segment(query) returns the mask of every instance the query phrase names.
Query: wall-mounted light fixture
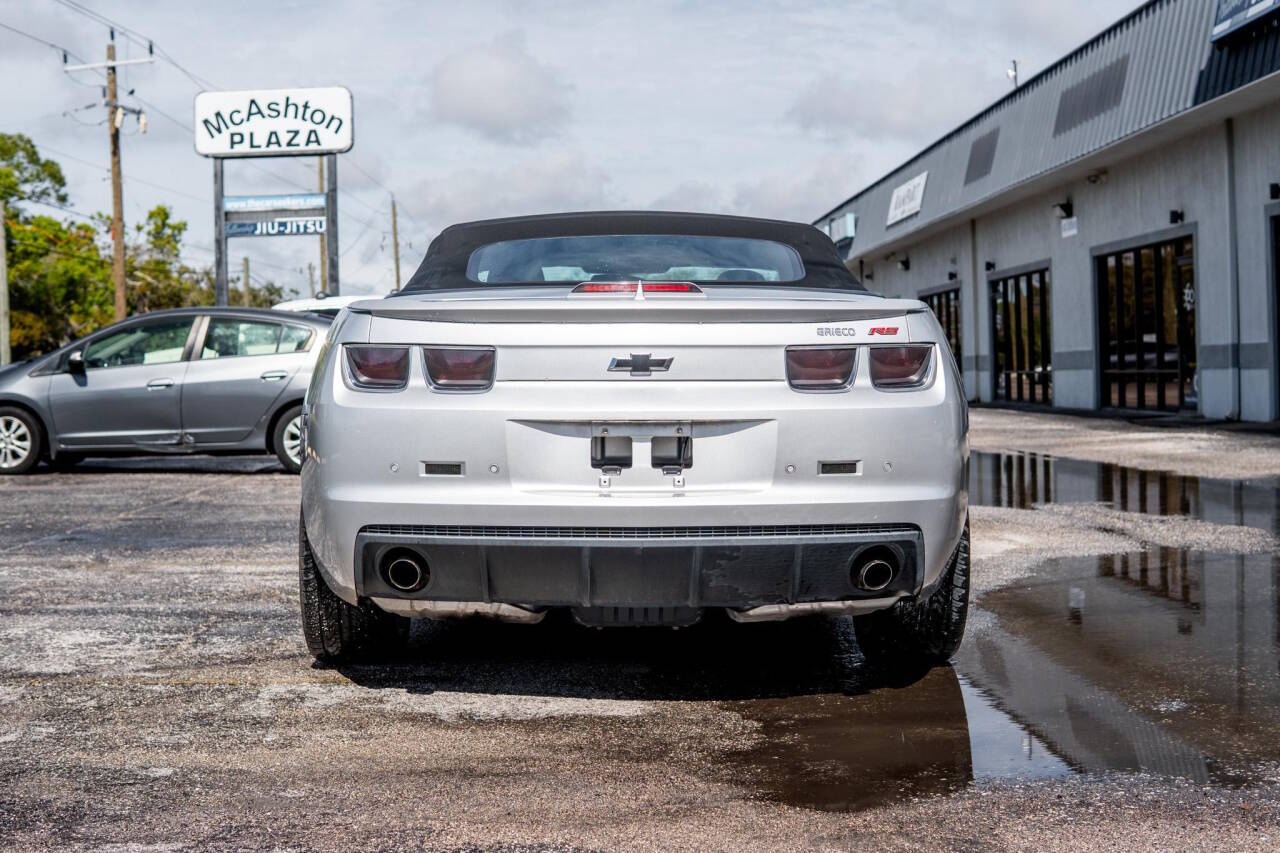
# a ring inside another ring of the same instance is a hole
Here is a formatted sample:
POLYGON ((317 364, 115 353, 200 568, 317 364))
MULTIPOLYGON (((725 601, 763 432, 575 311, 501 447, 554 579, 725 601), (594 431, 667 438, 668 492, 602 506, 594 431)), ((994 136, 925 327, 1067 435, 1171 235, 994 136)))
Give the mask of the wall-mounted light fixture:
POLYGON ((1270 190, 1270 196, 1271 200, 1280 200, 1280 183, 1271 183, 1269 188, 1270 190))
POLYGON ((991 272, 995 271, 996 267, 996 263, 993 261, 985 261, 985 269, 987 272, 991 272))
POLYGON ((1087 182, 1092 185, 1105 184, 1109 177, 1109 172, 1105 169, 1101 169, 1089 174, 1086 178, 1087 182))
POLYGON ((898 268, 902 271, 908 271, 910 268, 910 262, 909 257, 905 256, 898 261, 898 268))
POLYGON ((1183 210, 1179 209, 1174 209, 1169 211, 1169 223, 1173 225, 1182 224, 1185 220, 1185 215, 1183 210))
POLYGON ((1061 219, 1065 219, 1073 216, 1073 202, 1069 199, 1066 201, 1053 205, 1053 212, 1061 219))
POLYGON ((949 271, 947 275, 948 281, 956 281, 958 278, 958 273, 955 271, 949 271))

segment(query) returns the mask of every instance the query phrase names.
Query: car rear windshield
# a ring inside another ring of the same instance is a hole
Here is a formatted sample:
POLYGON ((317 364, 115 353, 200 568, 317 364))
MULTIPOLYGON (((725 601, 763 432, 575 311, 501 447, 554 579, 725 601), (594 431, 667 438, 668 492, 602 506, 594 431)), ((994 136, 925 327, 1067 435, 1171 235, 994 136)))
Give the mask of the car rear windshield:
POLYGON ((621 281, 686 281, 702 283, 729 282, 794 282, 805 278, 805 268, 798 253, 790 246, 769 240, 733 237, 645 234, 620 234, 534 238, 495 242, 476 249, 469 257, 466 274, 470 281, 488 284, 522 284, 548 282, 621 281))

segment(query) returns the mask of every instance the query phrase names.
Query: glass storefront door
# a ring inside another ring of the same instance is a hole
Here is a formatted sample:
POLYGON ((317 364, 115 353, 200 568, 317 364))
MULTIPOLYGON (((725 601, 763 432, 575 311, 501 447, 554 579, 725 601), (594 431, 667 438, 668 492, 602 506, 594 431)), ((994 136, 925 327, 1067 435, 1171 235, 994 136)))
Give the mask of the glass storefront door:
POLYGON ((1050 277, 1048 268, 991 281, 994 378, 993 396, 997 401, 1052 404, 1052 370, 1050 277))
POLYGON ((1195 321, 1194 241, 1191 236, 1096 257, 1096 266, 1101 368, 1101 406, 1105 408, 1176 411, 1197 409, 1195 321))
POLYGON ((943 329, 957 364, 962 366, 961 355, 961 338, 960 289, 957 287, 928 294, 920 297, 932 310, 943 329))

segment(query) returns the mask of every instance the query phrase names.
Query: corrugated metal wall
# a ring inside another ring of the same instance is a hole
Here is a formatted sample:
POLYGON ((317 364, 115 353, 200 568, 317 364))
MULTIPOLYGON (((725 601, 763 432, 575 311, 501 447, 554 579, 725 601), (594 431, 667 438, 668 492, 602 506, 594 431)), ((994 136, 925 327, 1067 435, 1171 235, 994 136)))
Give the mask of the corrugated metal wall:
POLYGON ((857 256, 1000 193, 1017 184, 1063 166, 1195 106, 1200 72, 1211 52, 1210 33, 1216 10, 1216 0, 1152 0, 1103 34, 1095 38, 822 219, 819 226, 849 210, 858 214, 857 234, 849 254, 857 256), (920 213, 892 226, 885 225, 890 199, 895 188, 926 170, 929 176, 920 213), (972 142, 998 128, 999 136, 991 170, 986 176, 964 184, 972 142), (1064 91, 1086 84, 1072 94, 1085 114, 1094 106, 1109 107, 1054 135, 1064 91), (1117 101, 1104 87, 1115 84, 1115 67, 1125 65, 1123 88, 1117 101), (1095 93, 1087 90, 1093 83, 1101 87, 1095 93))

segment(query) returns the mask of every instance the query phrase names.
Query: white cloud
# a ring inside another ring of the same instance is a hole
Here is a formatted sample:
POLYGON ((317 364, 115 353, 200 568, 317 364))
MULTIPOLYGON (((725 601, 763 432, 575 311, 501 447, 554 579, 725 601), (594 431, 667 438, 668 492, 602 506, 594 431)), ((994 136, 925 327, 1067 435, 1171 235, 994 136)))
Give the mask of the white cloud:
MULTIPOLYGON (((356 113, 356 148, 339 158, 343 287, 384 290, 391 277, 388 189, 397 196, 404 276, 414 267, 437 230, 457 220, 562 210, 646 207, 813 219, 1009 90, 1003 72, 1012 57, 1031 75, 1134 7, 1139 0, 1084 0, 1055 4, 1008 0, 859 0, 838 4, 823 0, 598 2, 487 0, 423 5, 394 0, 332 2, 315 15, 299 17, 293 5, 226 0, 221 5, 139 4, 134 0, 94 0, 94 10, 142 31, 167 53, 220 89, 342 84, 353 90, 356 113), (220 19, 253 19, 254 26, 223 38, 220 19)), ((95 73, 64 74, 58 52, 0 30, 0 75, 22 82, 5 93, 6 130, 27 132, 66 168, 73 207, 89 212, 111 210, 105 135, 95 73)), ((188 253, 203 264, 213 255, 211 165, 191 149, 191 99, 200 87, 165 61, 122 68, 121 85, 171 117, 152 112, 149 133, 123 139, 127 225, 161 201, 190 222, 188 253)), ((0 0, 0 18, 67 47, 86 60, 102 60, 105 30, 65 6, 0 0)), ((306 264, 318 264, 316 239, 233 240, 232 267, 248 254, 256 274, 307 292, 306 264)), ((302 192, 315 187, 314 158, 227 164, 227 193, 302 192)), ((117 35, 123 58, 140 58, 147 48, 117 35)))
POLYGON ((472 168, 459 170, 424 183, 412 193, 417 209, 428 212, 434 231, 460 221, 531 214, 608 208, 612 206, 607 173, 602 168, 590 165, 582 151, 559 150, 527 157, 498 170, 472 168))
POLYGON ((432 115, 436 118, 476 132, 491 140, 503 143, 528 143, 555 134, 569 115, 567 96, 568 87, 551 68, 539 62, 529 53, 523 33, 511 32, 499 37, 489 45, 468 48, 448 56, 439 63, 431 77, 432 115))

